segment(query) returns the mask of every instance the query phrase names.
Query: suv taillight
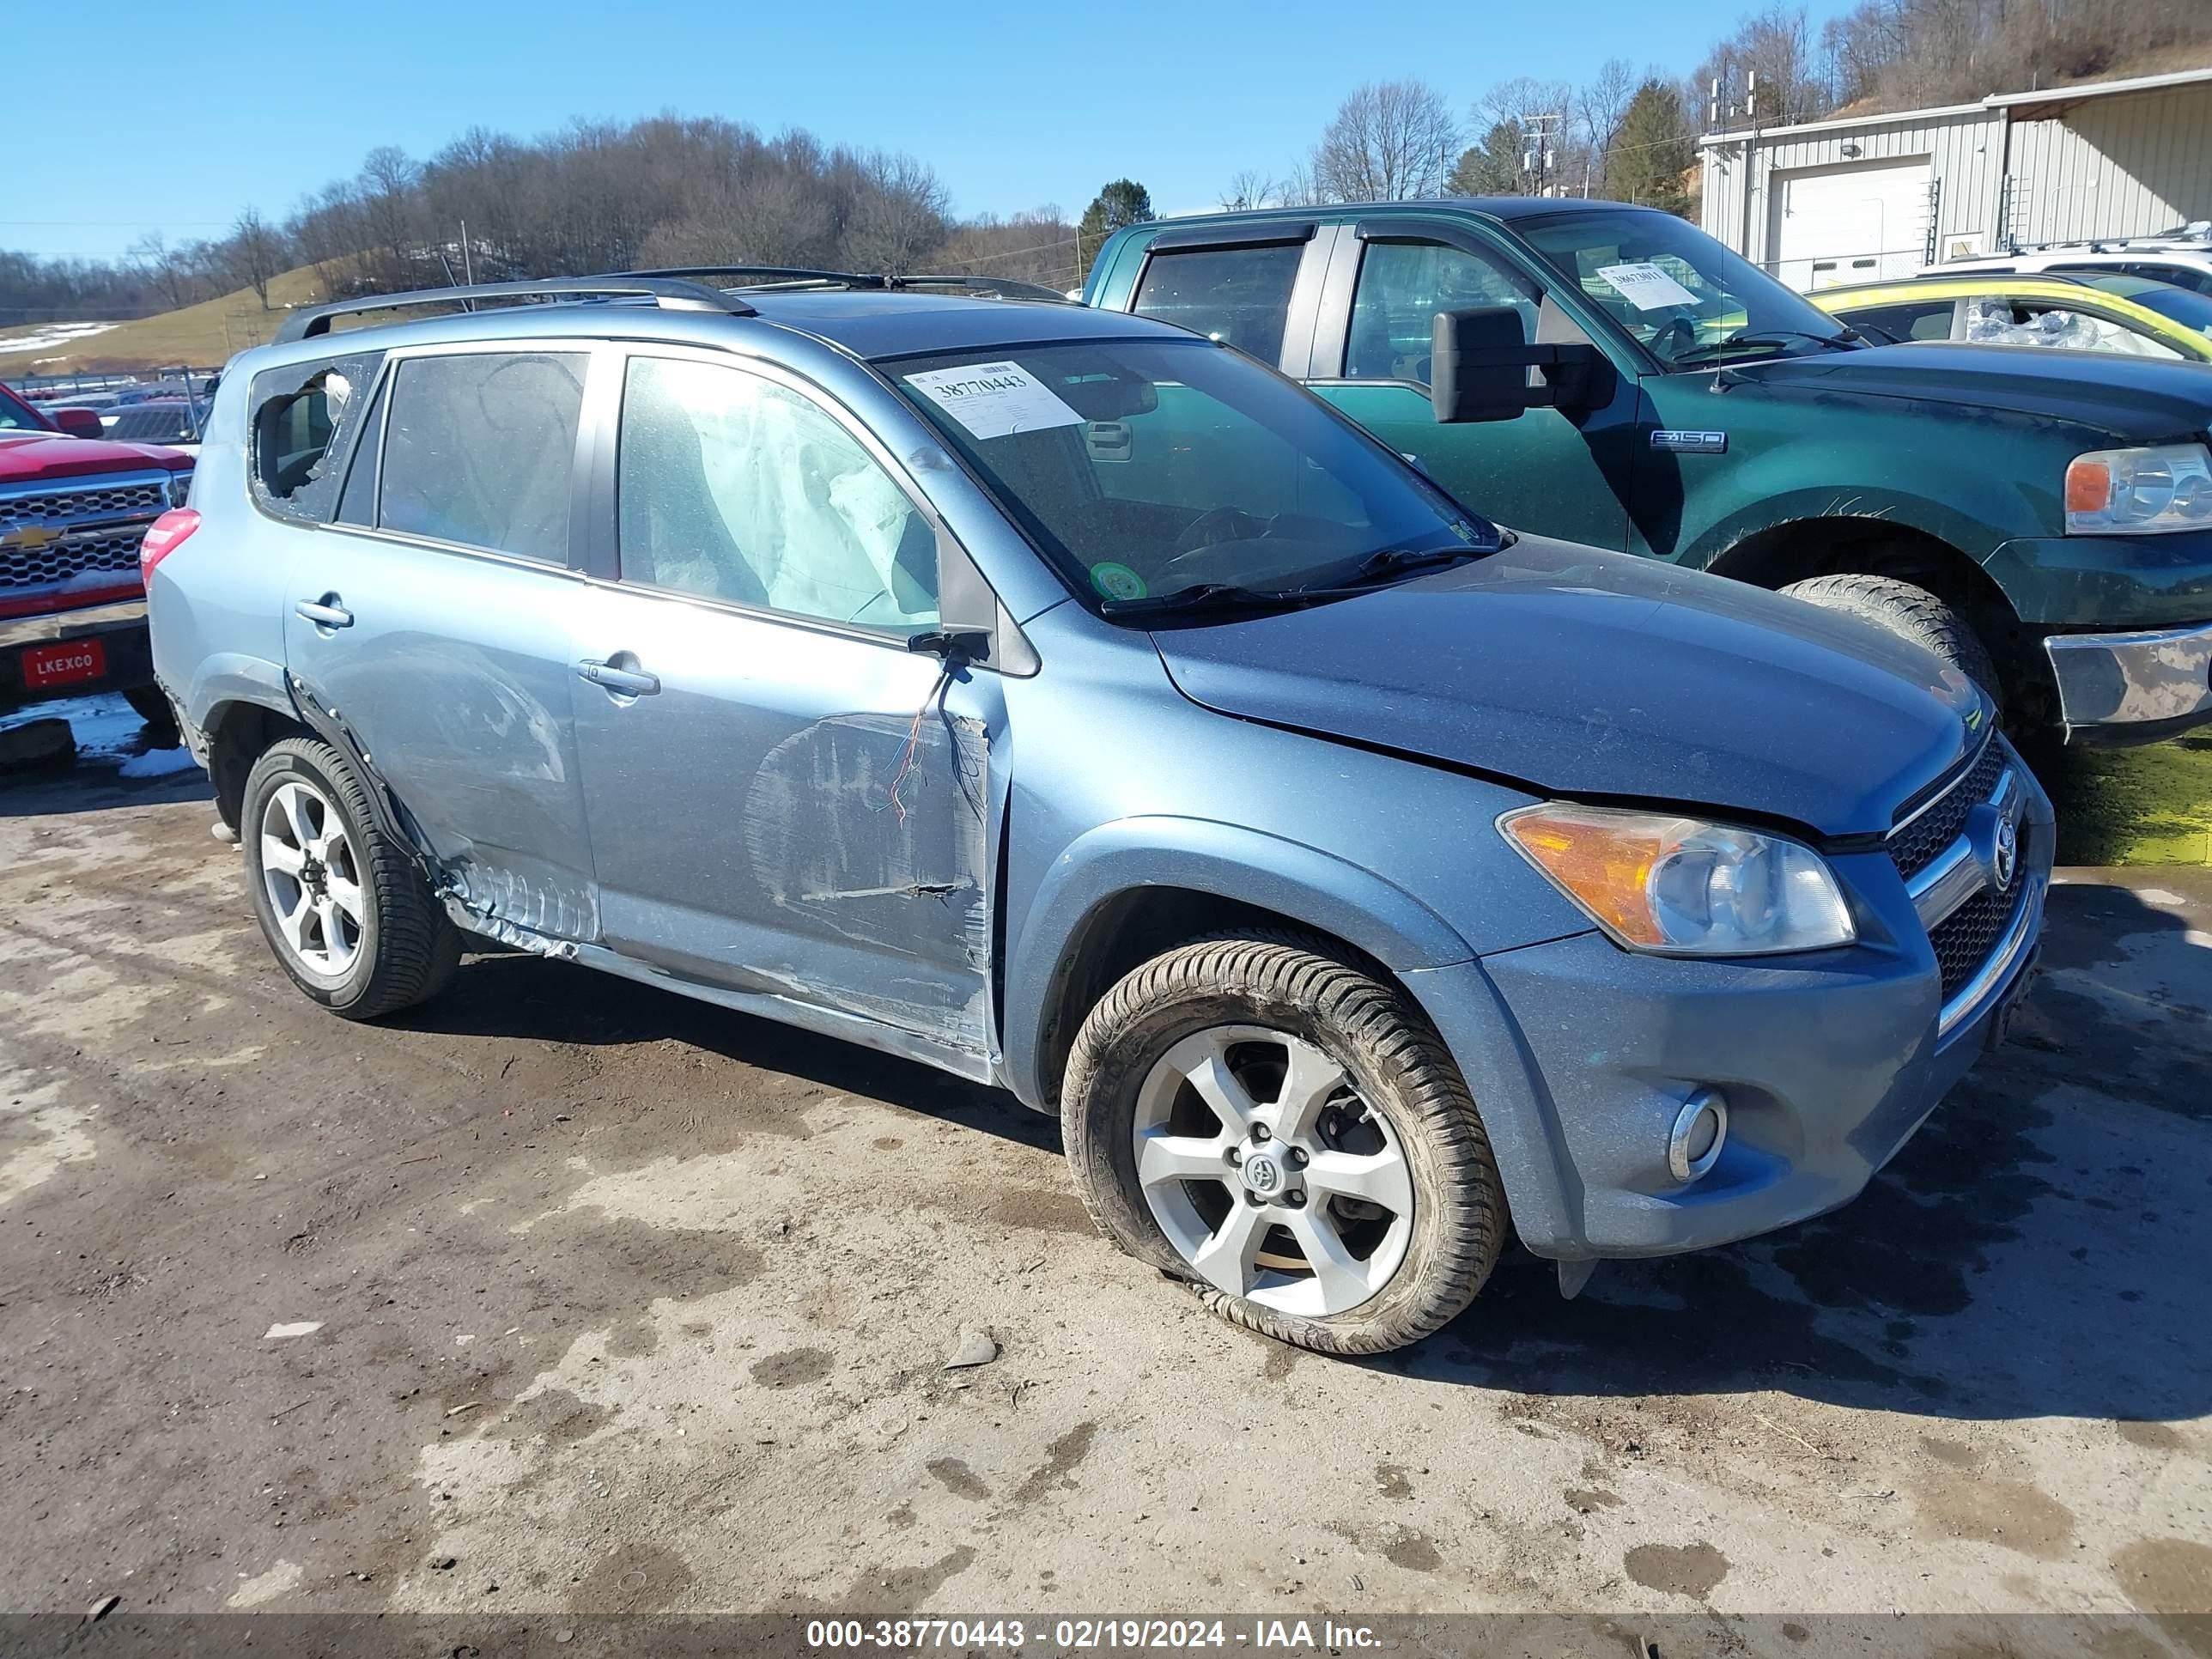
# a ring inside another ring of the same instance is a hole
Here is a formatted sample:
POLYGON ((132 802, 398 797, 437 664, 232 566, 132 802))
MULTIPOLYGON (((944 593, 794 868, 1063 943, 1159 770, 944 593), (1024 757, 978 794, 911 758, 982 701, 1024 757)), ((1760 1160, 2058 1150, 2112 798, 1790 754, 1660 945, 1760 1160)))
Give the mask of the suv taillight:
POLYGON ((149 528, 142 542, 139 557, 142 581, 149 582, 156 566, 198 528, 202 519, 196 508, 179 507, 163 512, 149 528))

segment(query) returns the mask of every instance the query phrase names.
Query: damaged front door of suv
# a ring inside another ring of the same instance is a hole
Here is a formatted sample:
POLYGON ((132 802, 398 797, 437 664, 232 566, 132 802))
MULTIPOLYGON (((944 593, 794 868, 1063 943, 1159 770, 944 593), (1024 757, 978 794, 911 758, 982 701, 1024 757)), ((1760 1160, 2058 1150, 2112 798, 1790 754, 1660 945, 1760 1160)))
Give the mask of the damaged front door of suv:
MULTIPOLYGON (((372 374, 349 359, 264 392, 256 380, 257 501, 282 517, 311 514, 322 531, 288 549, 284 623, 287 665, 301 697, 336 719, 429 844, 445 883, 474 912, 544 936, 590 941, 597 931, 574 744, 569 661, 573 611, 591 591, 568 564, 574 460, 590 352, 566 349, 433 350, 398 356, 370 404, 372 374)), ((312 801, 302 822, 269 830, 281 844, 312 856, 317 821, 312 801)))
POLYGON ((580 638, 574 690, 578 738, 605 941, 624 957, 878 1046, 915 1046, 971 1075, 988 1075, 987 729, 1000 708, 992 680, 908 649, 909 639, 939 628, 938 528, 876 447, 793 379, 673 349, 632 356, 624 375, 617 443, 603 447, 596 526, 612 556, 594 555, 594 573, 608 578, 580 638))

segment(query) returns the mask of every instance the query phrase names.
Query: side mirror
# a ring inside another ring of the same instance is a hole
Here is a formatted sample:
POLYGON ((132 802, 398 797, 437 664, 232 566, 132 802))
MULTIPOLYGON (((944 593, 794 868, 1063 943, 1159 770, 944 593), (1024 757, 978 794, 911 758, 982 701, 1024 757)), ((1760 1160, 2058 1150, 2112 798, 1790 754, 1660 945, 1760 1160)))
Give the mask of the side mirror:
POLYGON ((1598 392, 1608 365, 1595 346, 1583 343, 1528 343, 1519 311, 1510 305, 1437 312, 1432 321, 1431 385, 1436 421, 1451 423, 1513 419, 1528 407, 1585 408, 1603 400, 1598 392), (1528 370, 1541 371, 1533 383, 1528 370))
POLYGON ((1514 419, 1529 405, 1527 369, 1534 363, 1517 309, 1501 305, 1437 312, 1432 321, 1431 376, 1432 408, 1438 422, 1455 423, 1514 419))
POLYGON ((63 433, 75 437, 97 439, 104 435, 104 426, 99 413, 94 410, 81 407, 65 407, 48 411, 49 416, 63 433))

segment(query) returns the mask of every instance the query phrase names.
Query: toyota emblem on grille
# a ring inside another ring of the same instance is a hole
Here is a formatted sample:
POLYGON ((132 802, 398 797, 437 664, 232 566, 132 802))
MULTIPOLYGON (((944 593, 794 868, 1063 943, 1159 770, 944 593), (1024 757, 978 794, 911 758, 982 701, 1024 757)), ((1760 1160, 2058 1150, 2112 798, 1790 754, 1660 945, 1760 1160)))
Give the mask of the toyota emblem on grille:
POLYGON ((2017 868, 2018 848, 2017 829, 2013 820, 2008 817, 2001 820, 1997 827, 1992 852, 1990 872, 1998 893, 2007 892, 2012 884, 2017 868))

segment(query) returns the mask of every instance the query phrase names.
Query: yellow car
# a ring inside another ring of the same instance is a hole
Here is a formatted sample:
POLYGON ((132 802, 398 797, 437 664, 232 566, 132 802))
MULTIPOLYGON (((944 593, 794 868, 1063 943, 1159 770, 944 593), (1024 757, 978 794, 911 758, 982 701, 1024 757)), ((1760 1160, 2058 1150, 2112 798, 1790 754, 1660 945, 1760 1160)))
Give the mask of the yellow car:
POLYGON ((2067 348, 2212 363, 2212 299, 2137 278, 2118 277, 2137 297, 2100 273, 2083 279, 1994 272, 1941 276, 1817 290, 1808 296, 1820 307, 1877 341, 1947 341, 2067 348), (2171 307, 2195 301, 2204 309, 2203 318, 2170 314, 2171 307), (2159 299, 2164 308, 2154 309, 2148 299, 2159 299))

